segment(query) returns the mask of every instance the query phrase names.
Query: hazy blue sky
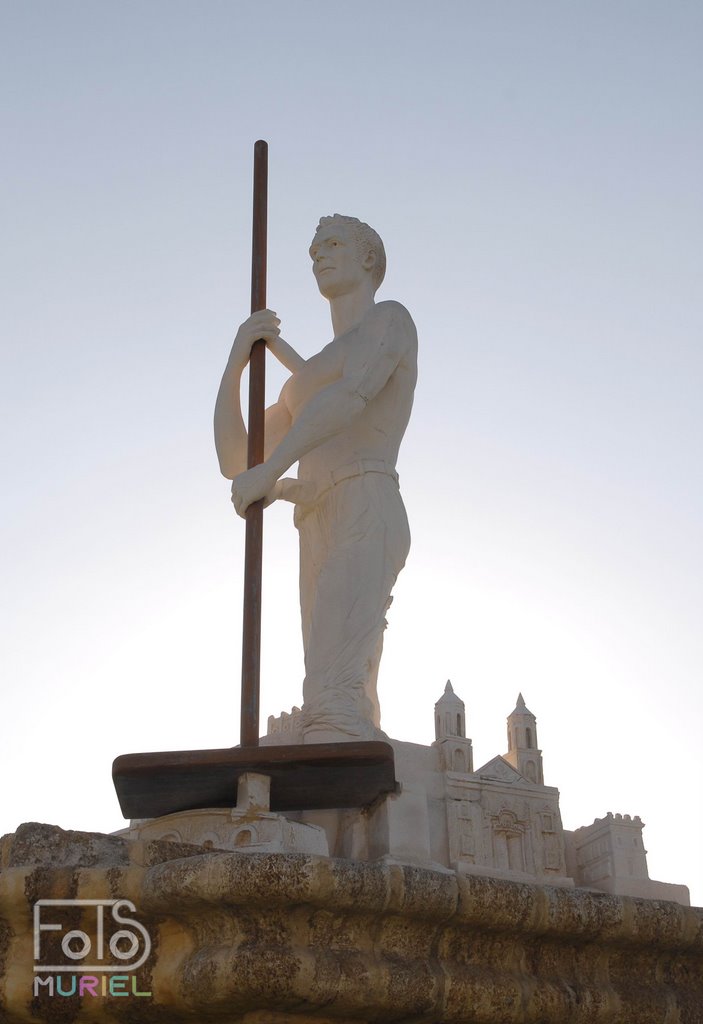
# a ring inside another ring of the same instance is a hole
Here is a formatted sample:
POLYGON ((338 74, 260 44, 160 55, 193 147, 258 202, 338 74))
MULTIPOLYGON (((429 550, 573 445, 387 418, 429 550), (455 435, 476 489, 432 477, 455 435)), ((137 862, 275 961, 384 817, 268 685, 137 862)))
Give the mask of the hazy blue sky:
MULTIPOLYGON (((572 829, 610 811, 642 815, 652 877, 691 885, 694 902, 703 903, 701 796, 703 551, 701 290, 703 10, 698 2, 327 2, 19 2, 1 3, 2 275, 2 702, 0 706, 0 834, 27 819, 105 831, 122 826, 109 772, 115 754, 141 750, 227 746, 238 742, 242 531, 217 468, 210 427, 215 394, 236 325, 248 312, 252 146, 259 136, 270 141, 270 300, 290 341, 308 355, 330 338, 328 315, 310 274, 307 249, 319 216, 337 210, 370 221, 386 241, 390 271, 379 297, 404 301, 418 324, 422 362, 414 416, 401 455, 401 481, 413 531, 413 550, 396 590, 381 673, 383 727, 396 738, 431 742, 434 704, 449 676, 465 702, 478 765, 506 749, 505 722, 520 689, 537 718, 547 783, 560 787, 564 825, 572 829)), ((267 512, 263 692, 264 716, 300 702, 302 672, 292 511, 288 505, 267 512)))

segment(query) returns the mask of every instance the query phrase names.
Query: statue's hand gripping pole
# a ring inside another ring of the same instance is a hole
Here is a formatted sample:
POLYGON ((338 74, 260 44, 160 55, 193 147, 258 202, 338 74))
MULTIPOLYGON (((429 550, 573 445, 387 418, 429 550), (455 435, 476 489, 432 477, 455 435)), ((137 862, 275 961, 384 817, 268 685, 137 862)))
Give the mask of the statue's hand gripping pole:
MULTIPOLYGON (((262 578, 263 498, 249 506, 246 512, 246 527, 244 583, 240 746, 257 746, 259 739, 259 708, 262 578)), ((268 145, 264 140, 255 142, 254 157, 251 297, 251 313, 266 309, 268 145)), ((247 468, 251 468, 264 460, 265 376, 266 342, 259 338, 251 349, 249 368, 248 433, 247 468)))

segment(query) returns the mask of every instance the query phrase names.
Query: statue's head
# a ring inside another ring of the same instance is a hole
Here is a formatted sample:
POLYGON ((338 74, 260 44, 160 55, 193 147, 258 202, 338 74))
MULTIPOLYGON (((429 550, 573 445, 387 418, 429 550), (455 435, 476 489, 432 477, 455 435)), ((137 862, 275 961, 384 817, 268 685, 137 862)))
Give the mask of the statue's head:
POLYGON ((313 252, 316 240, 320 237, 328 236, 330 232, 338 232, 351 240, 355 246, 357 258, 362 265, 367 265, 373 285, 374 292, 379 288, 385 276, 386 264, 386 256, 382 240, 375 230, 357 218, 336 214, 332 216, 324 217, 320 219, 310 250, 311 258, 315 259, 313 252))

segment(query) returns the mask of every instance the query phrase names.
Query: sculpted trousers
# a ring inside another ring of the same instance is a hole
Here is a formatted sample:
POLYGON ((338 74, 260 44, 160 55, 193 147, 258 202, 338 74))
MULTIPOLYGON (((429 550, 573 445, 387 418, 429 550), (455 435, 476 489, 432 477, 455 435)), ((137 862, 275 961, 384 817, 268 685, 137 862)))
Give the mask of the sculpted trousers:
POLYGON ((395 474, 368 471, 340 481, 323 493, 311 508, 298 507, 295 514, 300 537, 300 591, 306 674, 303 689, 303 734, 306 742, 321 742, 345 739, 371 739, 379 737, 380 715, 376 684, 386 621, 384 616, 391 602, 391 590, 407 556, 410 540, 407 518, 395 474))

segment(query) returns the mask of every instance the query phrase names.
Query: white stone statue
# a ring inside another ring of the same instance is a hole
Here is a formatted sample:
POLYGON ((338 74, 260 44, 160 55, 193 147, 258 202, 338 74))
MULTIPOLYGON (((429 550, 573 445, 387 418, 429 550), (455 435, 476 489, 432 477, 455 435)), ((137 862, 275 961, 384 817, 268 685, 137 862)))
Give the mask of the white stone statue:
POLYGON ((410 416, 417 373, 417 333, 408 311, 396 301, 375 302, 374 296, 383 279, 386 261, 383 243, 375 231, 357 219, 336 215, 321 219, 309 251, 319 290, 330 303, 334 340, 305 361, 280 337, 279 318, 268 309, 252 314, 238 329, 218 394, 215 413, 216 446, 222 474, 232 481, 232 501, 239 516, 259 498, 293 501, 300 542, 300 593, 305 663, 302 718, 305 743, 382 738, 376 683, 391 590, 409 552, 410 536, 396 471, 397 454, 410 416), (260 338, 291 373, 276 403, 266 410, 265 462, 246 471, 246 431, 240 408, 240 380, 255 340, 260 338), (298 461, 298 479, 282 475, 298 461))

